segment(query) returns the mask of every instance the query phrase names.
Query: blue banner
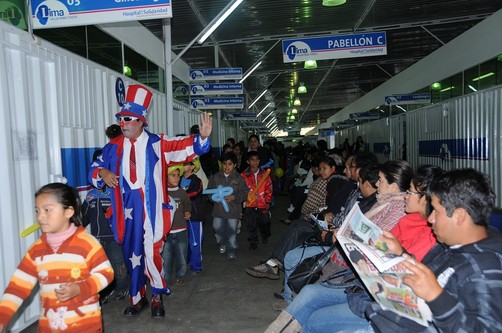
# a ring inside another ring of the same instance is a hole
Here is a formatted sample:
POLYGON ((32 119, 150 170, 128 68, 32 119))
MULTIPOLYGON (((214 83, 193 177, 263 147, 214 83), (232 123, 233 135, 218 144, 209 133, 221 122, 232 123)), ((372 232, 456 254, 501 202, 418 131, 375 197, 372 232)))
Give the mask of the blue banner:
POLYGON ((237 83, 223 84, 217 83, 219 84, 190 84, 190 91, 191 95, 220 95, 239 94, 243 94, 243 83, 237 83))
POLYGON ((454 159, 485 160, 489 160, 489 142, 487 138, 472 138, 470 139, 457 139, 431 140, 419 141, 419 148, 418 155, 426 157, 437 157, 444 161, 448 161, 454 159))
POLYGON ((374 32, 372 33, 317 37, 313 38, 291 39, 282 41, 283 53, 283 60, 285 63, 312 60, 319 60, 341 58, 349 58, 370 56, 387 55, 386 32, 374 32))
POLYGON ((164 18, 172 17, 172 9, 170 0, 66 0, 31 0, 31 6, 33 27, 36 29, 72 26, 92 25, 96 24, 116 22, 140 20, 164 18))
POLYGON ((190 98, 190 104, 193 109, 243 109, 243 97, 234 97, 232 98, 190 98))
POLYGON ((393 105, 400 104, 404 105, 407 104, 430 104, 431 102, 431 94, 429 93, 421 93, 419 94, 407 94, 399 95, 385 96, 385 105, 393 105))
POLYGON ((189 69, 189 77, 191 81, 195 81, 218 80, 238 80, 242 78, 242 68, 210 68, 206 69, 189 69))

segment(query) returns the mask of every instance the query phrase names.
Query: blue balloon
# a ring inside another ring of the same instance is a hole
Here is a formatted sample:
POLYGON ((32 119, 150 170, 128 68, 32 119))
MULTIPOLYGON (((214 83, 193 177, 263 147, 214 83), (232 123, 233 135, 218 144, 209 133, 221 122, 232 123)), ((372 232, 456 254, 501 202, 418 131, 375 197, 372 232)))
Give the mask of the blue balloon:
POLYGON ((221 202, 225 211, 229 213, 229 208, 227 203, 225 199, 225 197, 231 195, 233 192, 233 188, 229 186, 223 187, 225 186, 219 185, 217 188, 213 189, 207 189, 203 191, 203 194, 212 194, 211 199, 216 202, 221 202))

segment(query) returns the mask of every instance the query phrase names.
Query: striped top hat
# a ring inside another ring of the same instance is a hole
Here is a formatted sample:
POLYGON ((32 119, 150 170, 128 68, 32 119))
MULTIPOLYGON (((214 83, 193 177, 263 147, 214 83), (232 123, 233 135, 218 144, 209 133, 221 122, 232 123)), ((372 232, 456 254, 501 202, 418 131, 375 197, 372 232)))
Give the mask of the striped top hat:
POLYGON ((126 116, 137 117, 144 123, 145 127, 149 125, 146 120, 147 110, 150 104, 153 95, 151 91, 144 87, 140 85, 128 85, 125 100, 120 111, 114 115, 118 118, 122 116, 126 116))

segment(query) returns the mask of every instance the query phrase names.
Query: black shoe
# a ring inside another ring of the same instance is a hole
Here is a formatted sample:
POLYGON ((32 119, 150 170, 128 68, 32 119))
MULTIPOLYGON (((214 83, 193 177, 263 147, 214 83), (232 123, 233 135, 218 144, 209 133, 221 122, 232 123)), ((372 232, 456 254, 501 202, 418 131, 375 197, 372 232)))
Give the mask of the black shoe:
POLYGON ((268 240, 268 238, 267 237, 263 237, 262 240, 262 244, 267 244, 268 240))
POLYGON ((256 250, 258 247, 259 246, 255 243, 251 243, 249 247, 249 250, 256 250))
POLYGON ((282 292, 274 292, 273 296, 278 299, 284 299, 283 294, 284 290, 280 291, 282 292))
POLYGON ((128 307, 124 310, 124 316, 130 317, 135 316, 137 315, 147 307, 149 303, 145 296, 136 304, 128 307))
POLYGON ((151 312, 151 316, 156 319, 159 318, 164 318, 165 316, 165 311, 163 305, 162 296, 160 295, 153 295, 152 297, 151 312))

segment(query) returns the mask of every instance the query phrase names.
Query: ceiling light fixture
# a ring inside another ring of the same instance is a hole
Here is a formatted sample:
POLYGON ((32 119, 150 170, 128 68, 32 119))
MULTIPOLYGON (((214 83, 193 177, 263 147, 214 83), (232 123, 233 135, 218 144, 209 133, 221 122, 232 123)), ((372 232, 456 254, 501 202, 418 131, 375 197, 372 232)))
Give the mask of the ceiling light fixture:
POLYGON ((265 89, 248 107, 249 110, 268 90, 269 89, 265 89))
POLYGON ((301 102, 299 98, 297 97, 294 101, 293 105, 296 106, 301 106, 301 102))
POLYGON ((202 35, 197 41, 198 44, 202 44, 218 27, 243 1, 244 0, 234 0, 227 5, 206 27, 203 31, 202 35))
POLYGON ((468 86, 472 91, 477 92, 477 88, 476 90, 472 85, 468 85, 468 86))
POLYGON ((262 121, 263 122, 267 121, 265 120, 268 119, 273 113, 274 115, 274 112, 270 112, 262 121))
POLYGON ((256 116, 257 118, 269 107, 272 103, 273 102, 269 102, 256 116))
POLYGON ((431 85, 431 89, 436 91, 441 89, 441 83, 439 82, 435 82, 431 85))
POLYGON ((298 110, 295 108, 294 107, 291 111, 291 114, 298 114, 298 110))
POLYGON ((489 72, 489 73, 482 75, 471 80, 474 81, 478 81, 489 77, 495 75, 495 73, 493 72, 489 72))
POLYGON ((440 92, 446 92, 455 88, 454 86, 451 86, 440 90, 440 92))
POLYGON ((295 120, 295 116, 293 115, 290 116, 290 121, 294 121, 295 120))
POLYGON ((304 65, 304 69, 315 69, 317 68, 317 64, 316 60, 309 60, 305 61, 304 65))
POLYGON ((327 7, 338 6, 346 3, 346 0, 323 0, 322 3, 323 6, 329 6, 327 7))
POLYGON ((304 84, 305 83, 301 82, 299 87, 298 88, 297 92, 299 93, 297 94, 303 94, 307 93, 307 89, 304 84))
POLYGON ((257 62, 252 68, 245 73, 244 77, 238 82, 241 83, 242 83, 262 64, 262 61, 257 62))

